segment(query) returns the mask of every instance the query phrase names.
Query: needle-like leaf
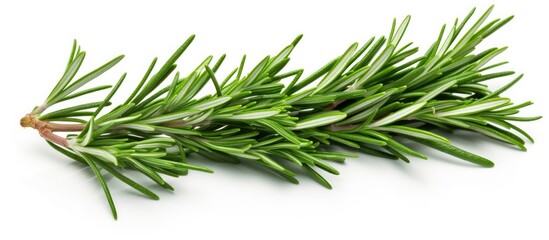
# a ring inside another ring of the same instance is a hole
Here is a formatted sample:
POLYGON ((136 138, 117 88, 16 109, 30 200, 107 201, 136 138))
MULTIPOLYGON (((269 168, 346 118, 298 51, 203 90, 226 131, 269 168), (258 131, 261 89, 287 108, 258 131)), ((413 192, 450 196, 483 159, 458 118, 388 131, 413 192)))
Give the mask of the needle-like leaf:
POLYGON ((328 112, 324 112, 313 115, 307 118, 301 120, 297 122, 297 125, 292 129, 296 130, 309 128, 313 128, 321 126, 325 126, 335 122, 337 122, 343 119, 348 115, 343 112, 337 111, 330 111, 328 112))

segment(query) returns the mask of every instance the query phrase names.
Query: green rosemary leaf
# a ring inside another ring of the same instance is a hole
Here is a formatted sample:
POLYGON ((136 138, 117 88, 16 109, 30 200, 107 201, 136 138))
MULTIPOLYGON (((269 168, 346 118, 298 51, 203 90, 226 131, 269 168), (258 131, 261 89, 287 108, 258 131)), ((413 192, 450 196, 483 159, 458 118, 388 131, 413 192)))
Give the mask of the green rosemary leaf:
MULTIPOLYGON (((310 153, 311 155, 315 155, 326 156, 326 157, 330 155, 335 156, 333 157, 337 156, 345 158, 358 158, 359 156, 359 155, 351 153, 343 152, 341 152, 325 151, 324 150, 319 152, 310 153)), ((331 160, 326 158, 326 159, 323 157, 319 157, 322 159, 329 160, 331 160)))
POLYGON ((152 137, 154 138, 145 139, 138 142, 141 143, 173 143, 177 142, 175 140, 171 138, 161 137, 152 137))
POLYGON ((298 83, 294 85, 294 87, 289 89, 289 91, 287 91, 287 94, 292 94, 300 90, 304 87, 308 85, 322 76, 331 70, 334 66, 338 62, 340 58, 339 57, 332 60, 328 63, 316 71, 308 77, 302 80, 298 83))
POLYGON ((271 57, 267 56, 255 67, 254 68, 246 78, 246 80, 244 86, 248 86, 254 84, 255 81, 260 80, 260 77, 261 75, 264 71, 267 66, 268 63, 271 57))
POLYGON ((505 116, 500 118, 504 120, 515 121, 533 121, 538 120, 542 118, 542 116, 526 117, 517 117, 509 116, 505 116))
POLYGON ((510 82, 504 86, 495 91, 494 91, 482 98, 483 99, 488 99, 495 96, 498 96, 510 88, 515 84, 521 79, 522 79, 523 75, 524 74, 520 74, 520 75, 510 82))
POLYGON ((120 55, 94 70, 82 77, 75 81, 70 85, 67 87, 50 101, 46 101, 56 103, 84 85, 101 75, 113 67, 124 58, 124 55, 120 55))
POLYGON ((154 171, 134 158, 129 157, 125 159, 130 163, 130 164, 141 172, 146 176, 148 177, 161 186, 165 186, 165 182, 160 175, 159 175, 154 171))
POLYGON ((339 143, 347 146, 353 148, 359 149, 362 146, 354 142, 337 136, 333 135, 329 137, 330 139, 339 143))
POLYGON ((482 118, 481 117, 471 116, 453 116, 449 118, 453 120, 459 120, 463 122, 472 123, 476 123, 482 125, 486 125, 488 122, 482 118))
POLYGON ((430 141, 450 143, 449 140, 441 136, 421 129, 404 126, 395 125, 395 126, 378 127, 374 130, 382 131, 391 132, 409 136, 422 139, 428 140, 430 141))
POLYGON ((145 144, 139 144, 133 147, 133 149, 137 149, 137 150, 141 149, 146 150, 151 149, 160 148, 164 149, 169 148, 173 146, 173 144, 161 143, 147 143, 145 144))
POLYGON ((241 133, 237 135, 227 136, 220 137, 222 136, 220 136, 216 138, 224 140, 229 141, 237 141, 256 137, 260 133, 256 131, 251 131, 253 132, 241 133))
POLYGON ((71 94, 59 100, 58 102, 61 102, 75 98, 85 95, 103 90, 108 89, 112 87, 112 85, 101 85, 103 86, 94 87, 84 90, 71 94))
POLYGON ((61 117, 57 118, 50 118, 49 121, 52 122, 73 122, 78 123, 85 124, 88 122, 85 120, 81 120, 83 119, 64 117, 61 117))
POLYGON ((77 112, 63 113, 65 114, 55 116, 56 118, 73 117, 91 116, 96 112, 88 111, 75 111, 77 112))
POLYGON ((208 141, 202 140, 198 140, 197 138, 197 141, 207 147, 221 152, 225 152, 230 154, 233 153, 244 154, 247 149, 252 146, 249 146, 249 145, 243 148, 237 148, 221 146, 213 144, 208 141))
POLYGON ((212 150, 206 147, 205 146, 194 141, 192 141, 186 138, 177 136, 173 136, 179 143, 180 144, 184 145, 187 148, 194 152, 198 152, 200 148, 201 149, 204 150, 208 152, 213 152, 212 150))
POLYGON ((199 171, 209 173, 213 173, 213 170, 212 170, 208 168, 191 164, 179 162, 172 162, 172 164, 178 167, 181 167, 187 169, 199 171))
POLYGON ((508 126, 509 125, 511 129, 513 129, 521 134, 525 137, 532 143, 534 143, 534 140, 527 132, 520 128, 510 123, 506 122, 503 120, 501 121, 505 122, 508 126))
MULTIPOLYGON (((293 88, 302 75, 304 71, 303 69, 301 69, 297 70, 291 71, 286 74, 289 76, 294 76, 294 77, 291 81, 286 87, 282 94, 287 95, 290 90, 293 89, 293 88)), ((283 75, 281 75, 283 74, 279 75, 280 79, 282 79, 283 75)), ((274 80, 278 80, 275 78, 277 77, 276 75, 274 80)))
MULTIPOLYGON (((486 72, 488 70, 508 64, 510 62, 504 61, 502 62, 501 62, 494 64, 488 66, 480 69, 477 71, 482 72, 486 72)), ((503 73, 510 73, 507 75, 511 75, 516 73, 513 71, 503 71, 503 73)), ((496 74, 500 74, 498 73, 493 73, 496 74)), ((491 74, 487 74, 485 75, 489 75, 491 74)))
POLYGON ((272 154, 280 158, 285 159, 296 164, 297 165, 301 167, 302 166, 303 166, 302 162, 297 157, 293 156, 293 155, 281 150, 274 150, 269 152, 272 154))
POLYGON ((195 109, 201 111, 208 110, 212 108, 214 108, 226 103, 231 100, 231 97, 229 96, 225 96, 221 97, 218 97, 211 100, 209 100, 202 102, 189 106, 190 108, 195 109))
MULTIPOLYGON (((99 102, 95 102, 84 104, 79 105, 62 109, 42 115, 38 118, 41 120, 47 120, 49 119, 63 117, 72 116, 71 113, 92 108, 95 108, 101 105, 103 101, 99 102)), ((108 106, 111 103, 107 103, 108 106)))
POLYGON ((213 161, 220 162, 228 163, 237 164, 241 163, 241 161, 235 157, 230 155, 218 152, 213 152, 197 151, 198 154, 204 157, 209 160, 213 161))
POLYGON ((497 48, 491 51, 485 56, 477 62, 475 67, 473 69, 477 70, 481 68, 486 64, 488 63, 494 58, 498 55, 503 52, 508 48, 506 47, 502 47, 504 48, 497 48))
POLYGON ((497 129, 497 130, 492 127, 479 125, 477 124, 469 123, 471 131, 472 130, 481 133, 485 135, 504 142, 510 143, 518 147, 523 151, 527 151, 524 145, 524 140, 523 142, 520 138, 513 134, 509 132, 502 129, 497 129))
POLYGON ((127 123, 138 119, 142 116, 139 114, 135 115, 133 115, 125 117, 113 119, 114 120, 105 121, 101 123, 101 126, 107 125, 111 125, 122 124, 127 123))
POLYGON ((243 56, 240 63, 237 74, 236 79, 237 81, 241 79, 243 69, 245 64, 246 56, 247 55, 243 55, 243 56))
POLYGON ((239 132, 242 130, 239 128, 231 128, 227 129, 217 130, 213 132, 202 132, 202 135, 205 136, 225 136, 234 134, 239 132))
POLYGON ((335 101, 336 99, 336 97, 332 95, 311 95, 313 96, 306 97, 297 101, 293 102, 293 105, 326 105, 335 101))
MULTIPOLYGON (((161 174, 175 178, 177 178, 181 175, 184 175, 188 173, 183 170, 172 170, 174 169, 169 170, 151 166, 150 168, 160 174, 161 174)), ((162 187, 171 191, 172 191, 176 190, 170 185, 166 181, 162 187)))
POLYGON ((222 95, 221 89, 219 84, 216 78, 214 73, 209 66, 206 65, 205 67, 207 71, 207 72, 212 80, 213 83, 217 93, 217 96, 221 97, 222 95))
POLYGON ((389 89, 389 90, 372 95, 354 103, 342 109, 342 111, 349 115, 356 113, 365 109, 372 105, 373 105, 391 96, 391 94, 395 93, 398 89, 389 89))
POLYGON ((371 92, 373 91, 369 91, 365 89, 358 89, 360 90, 355 90, 343 92, 333 93, 332 93, 328 95, 334 96, 336 100, 345 100, 358 98, 362 97, 366 97, 374 93, 372 93, 371 92))
POLYGON ((59 96, 74 77, 75 76, 83 61, 85 57, 85 52, 84 52, 77 54, 77 55, 73 61, 71 61, 64 74, 52 91, 46 100, 46 103, 50 104, 51 105, 57 102, 56 101, 52 101, 59 96))
MULTIPOLYGON (((162 151, 162 152, 153 151, 149 152, 145 152, 132 150, 128 150, 126 154, 132 157, 152 159, 162 158, 166 156, 167 155, 166 152, 162 151)), ((120 155, 125 154, 121 151, 118 151, 119 156, 120 155)))
POLYGON ((421 99, 416 100, 416 102, 426 102, 430 100, 441 93, 445 91, 449 88, 456 84, 458 82, 455 80, 451 81, 450 81, 432 90, 420 98, 421 99))
POLYGON ((235 140, 230 139, 225 139, 221 138, 217 139, 208 139, 208 143, 209 142, 215 145, 221 145, 227 147, 237 147, 237 148, 241 147, 245 147, 249 145, 250 147, 254 145, 257 141, 252 137, 248 138, 244 138, 235 140))
POLYGON ((398 46, 399 43, 407 28, 411 18, 409 15, 405 17, 405 18, 393 36, 389 38, 388 43, 389 41, 391 45, 398 46))
POLYGON ((86 164, 85 160, 75 153, 67 149, 60 147, 59 146, 55 144, 50 142, 51 141, 46 141, 51 147, 59 152, 72 159, 81 163, 82 163, 86 164))
POLYGON ((368 130, 361 131, 366 134, 377 138, 381 140, 386 142, 387 146, 394 150, 402 152, 410 155, 413 156, 424 159, 428 158, 424 155, 411 149, 395 140, 393 140, 390 136, 380 133, 376 131, 368 130))
POLYGON ((172 97, 171 101, 173 101, 168 105, 170 106, 165 107, 166 111, 170 111, 178 108, 183 104, 187 103, 191 98, 195 96, 195 94, 191 93, 192 89, 192 86, 196 80, 199 76, 197 71, 195 70, 187 77, 182 81, 179 84, 176 91, 177 95, 172 97))
MULTIPOLYGON (((332 154, 321 152, 319 153, 309 153, 311 156, 316 157, 320 159, 332 161, 339 162, 344 162, 346 159, 346 157, 340 156, 336 154, 332 154)), ((357 157, 359 156, 354 155, 357 157)))
MULTIPOLYGON (((263 84, 248 88, 247 89, 252 92, 256 94, 276 94, 280 92, 284 87, 284 85, 283 84, 274 82, 274 83, 263 84)), ((267 78, 265 79, 269 79, 271 78, 267 78)))
POLYGON ((98 124, 116 119, 120 117, 135 106, 135 104, 133 103, 128 103, 130 104, 126 104, 120 105, 108 113, 103 115, 104 116, 99 117, 96 121, 98 124))
POLYGON ((306 164, 302 166, 306 169, 320 184, 329 189, 332 189, 332 187, 328 181, 324 178, 317 172, 310 167, 310 166, 306 164))
POLYGON ((398 160, 399 159, 397 156, 372 148, 365 146, 360 146, 359 150, 363 152, 371 155, 380 157, 394 160, 398 160))
POLYGON ((385 103, 387 99, 385 99, 359 113, 356 114, 351 117, 339 122, 334 124, 336 126, 343 126, 349 124, 353 124, 355 123, 362 122, 360 130, 361 129, 367 126, 373 119, 375 116, 379 108, 385 103))
POLYGON ((348 115, 343 112, 337 111, 329 111, 327 112, 323 112, 315 114, 303 119, 298 121, 296 126, 292 129, 297 130, 302 129, 313 128, 326 125, 337 122, 345 118, 348 115))
POLYGON ((348 67, 358 59, 369 47, 375 39, 375 37, 371 37, 353 56, 350 60, 348 66, 347 64, 346 68, 348 67))
POLYGON ((314 89, 309 89, 289 96, 282 101, 287 104, 292 104, 300 100, 309 96, 314 89))
POLYGON ((363 56, 361 60, 354 65, 351 69, 351 71, 355 71, 364 67, 367 66, 374 57, 379 51, 383 45, 386 41, 385 37, 382 36, 382 37, 377 40, 367 53, 363 56))
POLYGON ((271 120, 265 119, 261 119, 257 120, 257 124, 258 123, 270 129, 271 129, 289 141, 295 144, 301 144, 301 142, 294 133, 293 133, 287 129, 276 122, 271 120))
POLYGON ((413 138, 410 139, 420 143, 432 148, 436 149, 440 151, 451 155, 470 162, 477 164, 484 167, 493 167, 495 163, 485 158, 466 151, 457 147, 447 143, 437 142, 413 138))
POLYGON ((358 43, 353 43, 345 52, 339 59, 335 64, 334 66, 321 81, 312 93, 313 94, 315 94, 322 91, 328 86, 338 77, 345 71, 345 67, 348 66, 349 62, 351 59, 358 46, 358 43))
MULTIPOLYGON (((95 163, 121 181, 125 183, 136 190, 142 193, 155 200, 159 200, 159 198, 156 194, 122 174, 107 164, 100 161, 94 161, 95 163)), ((84 159, 78 155, 66 149, 60 147, 47 141, 48 144, 53 148, 66 156, 82 163, 86 163, 84 159)))
POLYGON ((103 101, 101 105, 97 107, 96 111, 92 118, 95 118, 100 112, 109 102, 111 98, 112 98, 123 82, 126 76, 126 73, 124 73, 120 78, 114 87, 113 87, 111 91, 103 101))
POLYGON ((414 69, 410 72, 405 75, 401 78, 395 81, 385 85, 379 90, 384 91, 385 91, 392 88, 396 88, 400 87, 405 86, 410 82, 422 75, 425 71, 425 67, 424 66, 420 66, 420 67, 414 69))
MULTIPOLYGON (((125 138, 119 139, 120 138, 115 139, 111 139, 98 137, 99 138, 95 140, 88 145, 88 146, 93 147, 91 146, 98 147, 102 147, 116 145, 121 145, 126 146, 124 145, 128 144, 129 138, 125 138)), ((95 136, 95 131, 94 134, 95 136)))
POLYGON ((452 41, 455 40, 460 33, 461 31, 468 22, 476 10, 476 8, 473 8, 464 18, 458 27, 457 24, 458 23, 457 18, 454 26, 455 28, 456 26, 456 31, 452 34, 450 35, 452 41))
POLYGON ((396 18, 393 18, 393 19, 392 23, 391 28, 388 39, 390 40, 388 42, 387 45, 391 44, 392 41, 391 40, 392 39, 395 32, 396 24, 396 18))
POLYGON ((238 68, 236 68, 232 71, 231 71, 221 83, 220 85, 222 89, 224 88, 226 84, 238 70, 238 68))
POLYGON ((153 69, 157 61, 157 60, 156 56, 152 61, 144 75, 142 79, 124 103, 124 105, 126 105, 130 103, 138 93, 141 89, 142 87, 145 83, 153 69))
POLYGON ((435 55, 440 45, 442 37, 444 33, 446 26, 447 25, 443 25, 439 34, 439 38, 432 44, 424 55, 424 57, 419 61, 418 65, 423 67, 428 63, 438 56, 435 55))
POLYGON ((267 72, 271 73, 273 68, 282 62, 287 61, 284 59, 287 59, 289 55, 292 51, 294 49, 295 45, 290 45, 286 47, 281 51, 281 52, 271 59, 270 60, 268 64, 267 71, 267 72))
POLYGON ((174 92, 179 82, 179 72, 176 72, 176 73, 171 83, 166 97, 164 101, 165 101, 164 106, 162 107, 166 108, 171 105, 174 104, 169 100, 172 100, 174 97, 174 92))
POLYGON ((190 110, 176 112, 168 114, 166 114, 151 118, 143 120, 142 122, 144 123, 151 124, 156 124, 168 122, 176 120, 180 120, 186 117, 196 114, 200 112, 199 110, 192 109, 190 110))
POLYGON ((272 170, 272 172, 282 177, 290 182, 294 184, 299 184, 299 182, 294 176, 295 174, 291 172, 287 171, 278 171, 274 169, 265 163, 261 161, 254 161, 254 163, 257 163, 268 168, 268 169, 272 170))
POLYGON ((470 125, 462 121, 456 119, 439 117, 433 115, 429 115, 425 114, 418 117, 416 118, 421 120, 422 121, 428 122, 444 129, 452 129, 445 126, 440 126, 443 125, 452 125, 458 127, 468 129, 466 128, 470 128, 470 125), (437 125, 436 123, 440 124, 442 125, 437 125))
POLYGON ((410 163, 410 161, 405 155, 401 153, 397 150, 393 148, 389 145, 385 146, 383 148, 390 152, 392 155, 396 157, 396 159, 399 159, 405 162, 406 163, 410 163))
POLYGON ((477 21, 462 38, 457 44, 456 49, 460 49, 464 45, 470 43, 470 39, 474 36, 475 33, 481 26, 487 18, 493 9, 493 6, 490 6, 486 11, 477 21))
POLYGON ((156 74, 152 76, 152 77, 147 83, 141 90, 139 94, 136 95, 132 102, 136 103, 140 103, 146 96, 164 80, 171 71, 173 71, 175 61, 179 58, 192 42, 195 36, 191 35, 174 53, 166 62, 156 74))
POLYGON ((504 19, 499 21, 495 24, 485 31, 483 32, 482 36, 485 38, 489 36, 494 32, 500 28, 505 25, 514 18, 514 16, 510 16, 504 19))
POLYGON ((115 220, 117 219, 117 212, 111 195, 108 187, 103 177, 97 168, 94 162, 94 161, 84 154, 80 153, 77 152, 78 155, 86 161, 86 162, 90 167, 97 178, 104 191, 105 195, 111 209, 111 211, 115 220))
MULTIPOLYGON (((284 59, 276 64, 276 65, 271 66, 267 66, 264 72, 264 76, 266 74, 270 76, 272 76, 278 74, 287 64, 290 60, 290 58, 286 58, 284 59)), ((259 82, 256 84, 260 84, 260 82, 259 82)), ((267 79, 271 79, 270 77, 267 79)))
MULTIPOLYGON (((222 55, 216 62, 212 68, 211 68, 214 73, 218 70, 224 61, 226 57, 226 54, 222 54, 222 55)), ((205 63, 204 66, 205 67, 210 63, 205 63)), ((201 69, 202 65, 201 66, 200 64, 199 69, 201 69)))
POLYGON ((409 106, 401 109, 373 123, 369 124, 369 128, 374 128, 390 124, 400 120, 412 114, 422 108, 426 103, 427 102, 418 102, 411 105, 409 106))
POLYGON ((81 152, 82 153, 88 154, 106 162, 108 162, 112 163, 116 166, 118 166, 118 161, 116 157, 112 154, 107 151, 100 148, 94 147, 88 147, 76 145, 70 147, 77 153, 81 152))
POLYGON ((385 146, 386 144, 386 142, 382 141, 372 138, 362 135, 358 134, 342 133, 333 132, 329 134, 337 137, 358 142, 375 145, 380 146, 385 146))
POLYGON ((301 157, 306 158, 312 161, 314 165, 329 173, 336 175, 339 175, 339 172, 334 168, 327 163, 322 160, 315 157, 311 155, 304 152, 301 152, 300 155, 301 157))
POLYGON ((258 139, 258 142, 253 145, 253 149, 254 148, 262 147, 263 146, 272 144, 280 141, 284 139, 285 138, 278 136, 276 137, 270 136, 269 135, 266 139, 262 138, 263 139, 258 139))
POLYGON ((236 114, 231 117, 231 119, 240 120, 246 120, 261 119, 268 118, 274 116, 279 113, 280 113, 280 110, 258 110, 256 111, 251 111, 243 112, 239 114, 236 114))
MULTIPOLYGON (((406 52, 412 51, 417 52, 419 49, 416 47, 411 49, 407 49, 414 44, 412 43, 414 42, 410 42, 405 45, 401 47, 396 52, 395 50, 395 55, 397 56, 401 55, 406 52)), ((397 46, 399 45, 394 45, 397 46)))
POLYGON ((193 130, 180 128, 174 127, 169 127, 155 126, 153 131, 158 131, 162 133, 168 134, 187 135, 191 135, 200 136, 201 134, 200 132, 193 130))
POLYGON ((294 174, 288 170, 266 155, 256 152, 253 154, 260 158, 266 165, 267 165, 277 171, 286 173, 289 175, 295 176, 295 174, 294 174))
POLYGON ((391 44, 386 48, 384 50, 372 64, 367 73, 364 75, 359 79, 357 81, 353 86, 357 86, 354 88, 358 88, 359 86, 363 86, 366 81, 370 80, 370 78, 376 74, 385 64, 389 59, 392 54, 393 54, 395 46, 391 44))
POLYGON ((94 123, 94 118, 92 117, 89 122, 88 125, 88 130, 83 140, 80 144, 80 145, 85 147, 86 146, 92 141, 93 131, 95 126, 94 123))
POLYGON ((510 100, 506 98, 493 98, 482 101, 478 101, 468 105, 456 107, 442 111, 437 112, 435 116, 443 117, 461 115, 467 115, 491 110, 496 109, 507 104, 510 100))
POLYGON ((77 42, 76 38, 75 40, 74 38, 73 43, 69 57, 68 64, 67 62, 67 66, 66 68, 68 69, 70 65, 73 61, 76 54, 77 42))

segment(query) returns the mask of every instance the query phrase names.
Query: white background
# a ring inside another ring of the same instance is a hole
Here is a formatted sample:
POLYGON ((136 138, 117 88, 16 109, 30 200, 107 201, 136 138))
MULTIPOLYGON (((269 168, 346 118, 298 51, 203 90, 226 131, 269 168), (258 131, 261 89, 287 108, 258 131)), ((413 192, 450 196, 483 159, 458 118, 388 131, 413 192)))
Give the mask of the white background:
MULTIPOLYGON (((450 138, 455 144, 495 160, 496 168, 483 169, 435 152, 422 149, 431 157, 428 161, 414 159, 411 164, 366 156, 335 165, 341 172, 340 176, 325 175, 335 188, 329 191, 304 175, 299 185, 293 185, 254 167, 201 163, 215 170, 215 174, 193 173, 181 178, 168 180, 177 190, 173 193, 152 187, 161 197, 161 201, 153 201, 141 196, 113 178, 107 178, 118 208, 119 220, 113 221, 101 189, 90 170, 65 158, 47 146, 34 130, 19 128, 19 118, 43 101, 62 73, 73 39, 77 38, 88 54, 82 70, 90 70, 118 54, 125 53, 126 59, 97 82, 114 82, 122 72, 127 71, 128 77, 118 101, 137 83, 154 55, 164 60, 191 34, 197 34, 195 41, 179 61, 180 70, 186 73, 209 54, 217 56, 227 52, 228 58, 221 72, 228 72, 238 63, 242 54, 247 53, 249 62, 256 62, 268 54, 274 54, 301 32, 305 35, 295 52, 288 69, 305 68, 307 73, 340 54, 354 41, 365 42, 369 37, 387 34, 393 17, 400 19, 410 13, 413 18, 404 41, 413 41, 423 52, 436 37, 442 24, 464 16, 473 6, 483 11, 492 3, 497 4, 491 19, 517 15, 513 21, 482 44, 483 48, 509 46, 509 50, 497 58, 512 62, 504 68, 527 74, 524 79, 506 94, 516 102, 533 100, 536 104, 526 109, 523 115, 547 115, 547 7, 521 1, 377 1, 370 3, 363 1, 201 1, 183 2, 91 1, 85 4, 54 1, 22 1, 0 2, 0 82, 2 110, 1 118, 0 239, 33 239, 49 237, 56 239, 120 238, 191 239, 199 238, 226 239, 313 239, 549 239, 549 163, 544 154, 547 148, 547 119, 521 125, 538 141, 525 152, 478 135, 459 132, 450 138)), ((501 86, 506 81, 496 80, 492 86, 501 86)), ((144 178, 147 187, 153 185, 144 178)))

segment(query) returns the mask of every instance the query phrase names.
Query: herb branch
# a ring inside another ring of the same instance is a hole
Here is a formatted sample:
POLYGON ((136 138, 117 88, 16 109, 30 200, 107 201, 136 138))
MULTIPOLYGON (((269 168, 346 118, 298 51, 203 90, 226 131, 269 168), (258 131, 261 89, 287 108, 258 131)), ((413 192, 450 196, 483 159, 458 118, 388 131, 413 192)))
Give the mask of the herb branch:
POLYGON ((493 167, 492 161, 459 148, 433 130, 452 131, 456 129, 476 132, 526 150, 524 139, 534 142, 531 136, 511 122, 536 120, 542 117, 519 117, 516 113, 533 102, 516 104, 501 95, 521 79, 520 74, 501 89, 490 90, 484 81, 516 75, 511 71, 496 70, 507 62, 493 62, 506 48, 477 49, 481 42, 510 21, 512 17, 488 21, 492 6, 472 23, 473 10, 463 19, 441 29, 436 39, 424 54, 411 43, 401 44, 410 20, 409 15, 399 24, 394 21, 388 37, 371 38, 362 45, 354 43, 320 69, 306 76, 303 69, 285 70, 290 54, 300 40, 301 35, 275 55, 266 57, 245 73, 246 57, 227 76, 221 77, 217 74, 226 56, 215 59, 210 55, 190 73, 177 72, 176 62, 194 40, 194 36, 189 37, 160 68, 155 57, 128 99, 107 111, 113 96, 126 78, 124 73, 115 84, 84 88, 90 82, 117 64, 124 56, 119 56, 77 79, 86 55, 75 40, 64 73, 44 102, 21 119, 21 126, 36 129, 49 145, 66 156, 89 166, 100 182, 115 218, 118 214, 101 169, 152 199, 159 199, 155 193, 124 175, 119 169, 134 169, 168 190, 174 190, 163 176, 179 177, 191 170, 212 173, 210 169, 187 162, 188 156, 197 155, 213 161, 228 163, 252 162, 262 166, 292 183, 298 183, 296 173, 284 166, 294 164, 327 188, 332 187, 320 173, 340 174, 329 162, 341 162, 355 154, 329 150, 328 145, 340 145, 376 156, 410 162, 409 157, 428 158, 423 154, 405 144, 407 139, 484 167, 493 167), (80 96, 110 90, 102 101, 80 104, 54 111, 48 109, 61 102, 78 100, 80 96), (195 97, 210 80, 215 88, 215 93, 199 97, 195 97), (62 137, 60 132, 70 132, 62 137), (281 83, 288 78, 289 84, 281 83))

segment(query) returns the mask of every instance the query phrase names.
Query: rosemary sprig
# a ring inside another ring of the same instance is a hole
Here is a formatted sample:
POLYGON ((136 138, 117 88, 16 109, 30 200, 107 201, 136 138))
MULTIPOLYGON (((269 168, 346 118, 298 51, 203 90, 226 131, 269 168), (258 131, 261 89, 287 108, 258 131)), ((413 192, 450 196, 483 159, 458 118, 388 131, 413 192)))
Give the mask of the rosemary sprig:
POLYGON ((518 110, 533 103, 515 104, 501 95, 522 78, 521 74, 502 88, 492 91, 482 82, 515 74, 510 71, 495 71, 503 63, 492 63, 493 59, 507 48, 492 48, 481 51, 475 51, 481 42, 513 18, 487 22, 492 6, 466 30, 474 9, 461 21, 456 20, 447 33, 444 25, 437 38, 424 54, 416 57, 417 50, 412 43, 400 45, 410 20, 409 15, 397 26, 395 20, 388 37, 372 38, 361 46, 357 43, 352 44, 343 53, 310 75, 302 79, 303 69, 285 71, 289 56, 300 40, 300 35, 276 55, 264 57, 248 74, 242 73, 247 60, 244 55, 240 65, 221 81, 216 75, 225 58, 225 54, 215 61, 210 55, 189 74, 177 73, 175 63, 194 40, 194 36, 189 37, 158 70, 154 71, 158 59, 153 60, 140 82, 126 101, 107 112, 102 112, 125 79, 125 73, 114 86, 107 85, 81 89, 88 83, 118 63, 124 56, 119 56, 93 71, 75 80, 86 53, 74 42, 64 74, 43 103, 21 119, 21 126, 36 128, 54 149, 75 160, 90 166, 102 186, 115 219, 117 214, 111 195, 100 171, 102 169, 152 199, 159 199, 156 194, 116 170, 122 168, 137 170, 167 190, 174 190, 164 179, 163 175, 175 177, 187 174, 188 170, 213 172, 207 168, 188 163, 187 156, 195 154, 214 161, 232 163, 247 161, 259 164, 293 183, 297 183, 296 174, 284 165, 293 164, 308 173, 325 187, 332 188, 317 169, 333 174, 340 174, 329 162, 340 162, 357 155, 330 151, 326 146, 331 144, 347 146, 372 155, 410 162, 409 156, 427 159, 425 155, 407 146, 401 139, 406 138, 484 167, 493 167, 493 162, 452 145, 449 140, 431 131, 433 129, 452 130, 461 129, 480 133, 526 150, 524 138, 534 142, 530 135, 510 122, 535 120, 541 117, 517 117, 518 110), (55 111, 46 112, 50 107, 62 102, 107 89, 112 89, 102 101, 81 104, 55 111), (215 93, 198 98, 196 96, 210 80, 214 85, 215 93), (55 132, 73 132, 65 137, 58 136, 55 132), (291 79, 287 86, 281 82, 287 78, 291 79))

